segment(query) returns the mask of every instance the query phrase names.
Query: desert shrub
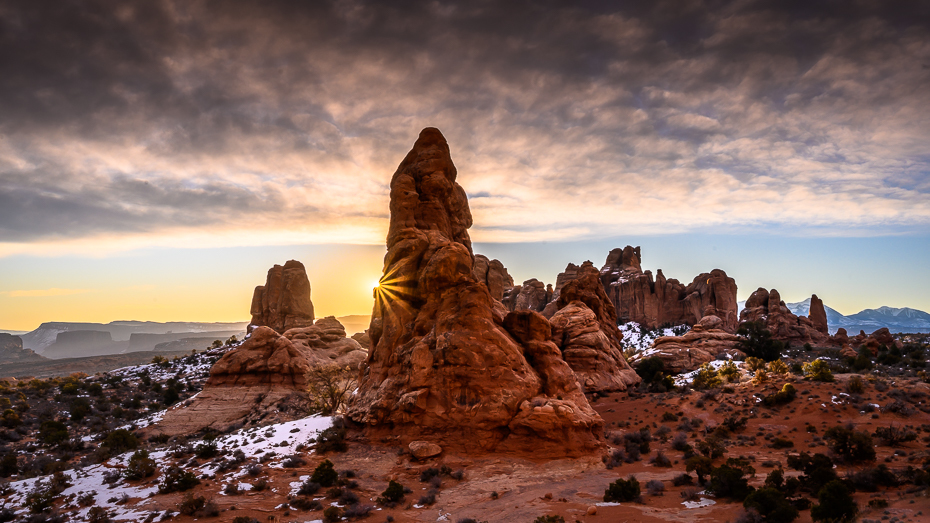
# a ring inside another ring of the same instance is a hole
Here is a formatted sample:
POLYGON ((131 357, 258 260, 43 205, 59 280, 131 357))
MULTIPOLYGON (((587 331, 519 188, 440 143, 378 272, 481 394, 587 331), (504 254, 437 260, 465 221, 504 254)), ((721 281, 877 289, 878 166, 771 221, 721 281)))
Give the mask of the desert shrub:
POLYGON ((136 449, 139 445, 139 440, 132 432, 127 429, 116 429, 107 435, 102 444, 103 446, 108 448, 112 453, 121 453, 130 450, 136 449))
POLYGON ((672 448, 675 450, 685 452, 690 452, 694 450, 691 445, 687 443, 688 437, 687 433, 683 432, 678 432, 672 439, 672 448))
POLYGON ((780 391, 766 396, 763 400, 763 404, 770 407, 783 404, 789 403, 795 399, 797 394, 795 387, 790 383, 785 383, 780 391))
POLYGON ((668 468, 672 467, 671 460, 660 451, 657 451, 656 455, 649 461, 656 467, 668 468))
POLYGON ((728 497, 738 501, 744 500, 748 494, 752 491, 748 484, 748 480, 747 475, 751 476, 756 472, 750 465, 748 460, 733 458, 729 458, 726 463, 716 468, 712 469, 709 476, 710 480, 707 486, 707 491, 719 497, 728 497))
POLYGON ((297 468, 307 464, 303 457, 297 454, 291 454, 286 457, 282 462, 282 467, 287 468, 297 468))
POLYGON ((892 426, 885 427, 877 427, 873 435, 885 445, 894 447, 902 443, 916 440, 917 436, 916 432, 908 430, 903 427, 892 426))
POLYGON ((788 438, 777 437, 772 440, 771 444, 771 448, 776 449, 794 448, 794 442, 788 438))
POLYGON ((769 523, 789 523, 798 517, 798 511, 785 497, 783 493, 776 489, 768 487, 764 487, 748 494, 745 499, 743 504, 746 509, 753 509, 758 512, 764 522, 769 523))
POLYGON ((835 426, 824 432, 824 438, 829 442, 828 446, 835 453, 848 461, 853 462, 871 461, 875 459, 875 451, 873 447, 872 438, 867 432, 855 431, 852 429, 840 426, 835 426))
POLYGON ((664 378, 666 371, 664 362, 660 358, 654 357, 644 359, 637 364, 635 368, 636 373, 642 378, 643 383, 647 384, 660 381, 664 378))
POLYGON ((330 460, 326 459, 317 466, 311 476, 310 481, 318 484, 323 487, 330 487, 334 485, 338 479, 338 474, 335 470, 333 464, 330 460))
POLYGON ((69 434, 67 426, 62 422, 51 420, 46 420, 41 423, 37 438, 40 441, 48 445, 56 445, 68 440, 69 434))
POLYGON ((852 361, 851 366, 855 371, 859 372, 866 370, 872 369, 874 365, 871 360, 871 353, 867 347, 861 347, 858 352, 857 357, 852 361))
POLYGON ((640 453, 644 454, 650 452, 650 443, 652 440, 652 436, 649 429, 644 428, 636 431, 623 434, 624 446, 628 453, 632 453, 632 449, 636 449, 640 453))
POLYGON ((677 422, 679 419, 678 415, 675 414, 667 411, 665 412, 664 412, 661 418, 662 423, 663 422, 677 422))
POLYGON ((712 435, 697 443, 697 451, 704 456, 713 459, 721 457, 725 454, 726 448, 722 439, 715 435, 712 435))
POLYGON ((87 507, 93 505, 96 501, 96 491, 92 491, 90 492, 81 494, 77 499, 78 506, 83 507, 87 507))
POLYGON ((262 478, 253 483, 252 490, 258 492, 266 490, 268 488, 267 479, 262 478))
POLYGON ((318 453, 324 454, 330 452, 344 452, 348 449, 345 441, 346 433, 346 429, 342 427, 334 427, 325 428, 316 439, 316 444, 315 448, 318 453))
POLYGON ((107 510, 106 508, 98 506, 94 506, 88 511, 87 518, 87 523, 108 523, 112 522, 111 514, 107 510))
POLYGON ((816 494, 825 484, 837 479, 833 462, 828 456, 818 453, 812 456, 805 452, 795 456, 789 456, 787 462, 789 467, 795 470, 803 471, 803 475, 800 479, 800 487, 809 492, 816 494))
POLYGON ((683 473, 674 477, 672 481, 674 486, 691 485, 693 484, 693 478, 689 474, 683 473))
POLYGON ((649 495, 654 496, 658 496, 663 494, 665 489, 664 483, 659 480, 651 480, 646 483, 646 489, 649 495))
POLYGON ((324 415, 333 415, 341 410, 350 396, 350 392, 357 387, 357 372, 349 366, 343 366, 335 364, 313 367, 307 375, 309 396, 313 404, 314 410, 324 415))
POLYGON ((156 470, 156 464, 154 460, 149 457, 149 452, 145 450, 137 450, 130 458, 127 468, 124 470, 123 475, 127 480, 138 480, 152 476, 156 470))
POLYGON ((544 516, 540 516, 535 519, 533 523, 566 523, 563 517, 559 515, 546 515, 544 516))
POLYGON ((848 475, 847 482, 857 490, 863 491, 874 492, 878 490, 878 487, 897 487, 899 483, 897 476, 885 465, 883 464, 875 467, 865 468, 854 472, 848 475))
POLYGON ((72 421, 79 422, 92 412, 90 402, 85 398, 78 397, 71 402, 70 409, 70 417, 72 421))
POLYGON ((781 359, 777 359, 777 360, 770 362, 767 367, 769 372, 775 375, 785 375, 789 373, 789 367, 781 359))
POLYGON ((10 452, 2 455, 0 459, 0 477, 6 478, 18 473, 19 469, 16 453, 10 452))
POLYGON ((219 515, 219 510, 216 504, 202 496, 195 496, 192 494, 187 494, 184 498, 178 505, 179 512, 184 515, 191 516, 196 518, 207 517, 215 517, 219 515))
POLYGON ((864 392, 864 383, 861 377, 857 376, 852 376, 846 383, 845 387, 848 394, 860 394, 864 392))
POLYGON ((708 363, 705 363, 699 368, 692 381, 692 387, 697 390, 701 390, 719 387, 722 383, 720 378, 716 369, 708 363))
POLYGON ((307 496, 311 496, 320 491, 321 485, 311 480, 308 480, 302 483, 297 493, 299 495, 307 496))
POLYGON ((54 499, 57 494, 49 483, 37 483, 32 491, 26 495, 24 505, 32 513, 36 514, 49 511, 52 507, 54 499))
POLYGON ((736 346, 748 356, 760 358, 765 361, 773 361, 779 358, 781 351, 785 348, 782 343, 772 339, 772 335, 770 331, 765 328, 764 324, 761 322, 746 322, 742 323, 736 333, 745 338, 736 346))
POLYGON ((748 417, 739 417, 732 415, 726 418, 721 424, 721 426, 725 427, 728 431, 733 432, 737 432, 743 430, 746 426, 748 422, 748 417))
POLYGON ((387 488, 376 501, 380 504, 390 506, 404 499, 404 487, 399 483, 391 479, 387 488))
POLYGON ((373 505, 365 504, 353 504, 345 509, 343 516, 348 519, 360 519, 368 517, 375 508, 373 505))
POLYGON ((634 476, 630 476, 627 480, 622 479, 618 479, 609 485, 605 492, 603 500, 606 502, 624 502, 639 501, 641 494, 640 483, 634 476))
POLYGON ((697 475, 699 484, 704 484, 704 478, 711 472, 713 467, 711 459, 703 456, 694 456, 685 460, 686 471, 690 472, 694 471, 697 475))
POLYGON ((212 442, 207 442, 197 445, 194 449, 195 456, 201 459, 209 459, 215 457, 219 454, 219 450, 216 443, 211 441, 212 442))
POLYGON ((223 490, 223 493, 227 495, 231 495, 235 496, 240 494, 240 490, 238 484, 234 482, 226 485, 223 490))
POLYGON ((738 367, 731 361, 730 361, 721 366, 717 373, 722 379, 728 383, 731 383, 739 381, 740 373, 738 367))
POLYGON ((888 500, 879 498, 880 499, 873 499, 868 502, 869 507, 875 509, 886 509, 889 505, 888 500))
POLYGON ((323 504, 319 501, 301 497, 297 497, 289 501, 288 504, 292 507, 299 510, 309 511, 314 510, 319 510, 323 508, 323 504))
POLYGON ((803 367, 805 377, 814 381, 831 382, 834 380, 832 372, 827 362, 820 359, 817 359, 809 363, 805 363, 803 367))
POLYGON ((261 523, 255 518, 254 518, 247 516, 238 516, 234 518, 233 517, 232 523, 261 523))
POLYGON ((766 361, 761 358, 750 356, 746 358, 745 362, 750 371, 757 373, 765 370, 766 366, 766 361))
POLYGON ((436 498, 439 494, 439 490, 435 488, 430 488, 426 494, 420 497, 417 504, 421 506, 429 506, 435 504, 436 498))
POLYGON ((826 484, 817 494, 818 500, 818 504, 811 507, 811 517, 813 521, 820 521, 834 523, 852 521, 858 512, 858 508, 851 495, 851 493, 844 483, 838 480, 833 480, 826 484))
POLYGON ((170 468, 166 471, 162 482, 159 486, 159 492, 163 494, 174 492, 181 492, 189 490, 201 482, 192 472, 187 471, 175 466, 170 468))

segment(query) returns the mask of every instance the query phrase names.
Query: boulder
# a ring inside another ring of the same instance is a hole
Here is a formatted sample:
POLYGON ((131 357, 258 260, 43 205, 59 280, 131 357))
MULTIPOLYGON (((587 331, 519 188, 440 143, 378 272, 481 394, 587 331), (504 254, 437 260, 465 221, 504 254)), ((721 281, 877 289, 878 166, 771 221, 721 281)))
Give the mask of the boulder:
POLYGON ((413 441, 409 443, 408 448, 413 458, 421 460, 437 456, 442 453, 442 448, 440 445, 426 441, 413 441))
MULTIPOLYGON (((487 281, 478 281, 468 230, 472 221, 465 192, 456 181, 457 174, 446 140, 436 128, 423 129, 413 148, 395 171, 391 183, 390 221, 382 282, 394 282, 378 287, 369 334, 373 346, 361 370, 359 387, 347 414, 351 420, 363 426, 370 436, 406 442, 422 440, 468 451, 501 451, 528 452, 536 456, 575 456, 602 449, 603 420, 590 407, 573 378, 559 384, 558 377, 571 376, 571 368, 557 355, 558 349, 541 338, 542 324, 527 328, 527 341, 522 341, 504 327, 505 319, 491 294, 487 281), (549 395, 550 390, 561 390, 560 395, 549 395)), ((511 318, 510 325, 523 322, 511 318)))
POLYGON ((311 366, 320 366, 334 364, 356 368, 367 356, 367 351, 355 338, 346 338, 346 331, 342 324, 333 316, 329 316, 316 321, 312 326, 290 329, 284 333, 284 337, 291 341, 302 353, 311 366))
POLYGON ((632 321, 651 329, 670 324, 693 326, 708 313, 721 318, 723 322, 722 329, 734 333, 738 326, 737 287, 734 279, 727 276, 723 270, 717 269, 698 275, 687 287, 675 279, 667 279, 660 268, 654 280, 651 271, 643 271, 641 267, 641 251, 639 247, 626 246, 622 249, 612 249, 600 271, 601 281, 610 300, 616 309, 619 321, 623 323, 632 321))
POLYGON ((290 329, 311 326, 314 322, 314 311, 311 299, 311 288, 304 265, 297 260, 289 260, 284 266, 274 265, 268 272, 265 285, 255 287, 251 307, 252 318, 250 328, 258 326, 268 326, 280 334, 290 329))

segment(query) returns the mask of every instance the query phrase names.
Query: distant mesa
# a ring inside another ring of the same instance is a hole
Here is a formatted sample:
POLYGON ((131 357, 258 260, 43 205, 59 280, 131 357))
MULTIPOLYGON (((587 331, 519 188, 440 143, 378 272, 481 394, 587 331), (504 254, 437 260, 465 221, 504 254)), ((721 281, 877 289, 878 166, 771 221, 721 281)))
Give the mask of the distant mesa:
POLYGON ((311 326, 314 322, 314 310, 311 298, 311 286, 304 265, 297 260, 289 260, 284 266, 275 265, 268 271, 265 285, 255 287, 251 307, 251 326, 267 326, 279 333, 284 333, 287 329, 311 326))
POLYGON ((508 277, 488 260, 476 262, 468 232, 472 219, 465 192, 456 181, 457 172, 444 137, 436 128, 425 128, 391 178, 390 222, 382 283, 377 292, 369 334, 372 346, 360 376, 360 386, 347 415, 374 436, 389 438, 405 444, 422 439, 467 450, 532 452, 538 456, 568 456, 588 453, 602 448, 603 421, 588 404, 572 371, 551 339, 551 324, 535 311, 508 312, 497 296, 503 299, 508 277))
POLYGON ((78 356, 92 356, 117 353, 125 351, 126 343, 114 342, 110 332, 106 331, 85 330, 59 331, 54 343, 45 348, 42 355, 49 358, 66 358, 78 356))

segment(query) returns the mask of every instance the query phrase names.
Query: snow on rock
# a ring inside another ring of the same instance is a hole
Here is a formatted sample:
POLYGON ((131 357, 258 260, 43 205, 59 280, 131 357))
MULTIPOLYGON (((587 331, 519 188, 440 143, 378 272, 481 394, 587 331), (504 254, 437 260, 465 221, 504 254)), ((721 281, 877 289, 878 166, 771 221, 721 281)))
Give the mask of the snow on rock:
MULTIPOLYGON (((694 378, 701 369, 696 369, 696 370, 680 375, 675 378, 675 382, 676 386, 681 386, 692 383, 694 378)), ((710 366, 719 371, 720 368, 731 361, 730 359, 726 360, 714 360, 708 363, 710 366)), ((742 368, 744 366, 743 362, 734 361, 738 368, 742 368)))
POLYGON ((716 503, 715 501, 707 498, 701 498, 700 501, 685 501, 681 503, 688 509, 693 509, 705 507, 715 505, 716 503))
POLYGON ((627 322, 618 327, 622 337, 621 345, 625 353, 634 353, 630 356, 635 360, 649 356, 654 343, 657 338, 665 336, 679 336, 683 335, 689 331, 690 327, 686 325, 681 325, 670 328, 663 328, 652 330, 642 328, 637 322, 627 322))

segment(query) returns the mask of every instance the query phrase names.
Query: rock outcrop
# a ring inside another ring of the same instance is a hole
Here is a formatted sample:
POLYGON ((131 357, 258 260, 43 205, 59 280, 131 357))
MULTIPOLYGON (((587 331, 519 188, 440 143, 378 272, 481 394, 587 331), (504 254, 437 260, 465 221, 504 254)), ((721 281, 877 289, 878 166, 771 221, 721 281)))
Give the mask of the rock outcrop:
POLYGON ((826 311, 822 301, 814 294, 811 298, 808 317, 815 329, 822 334, 829 335, 829 331, 826 311))
POLYGON ((314 322, 314 311, 311 299, 311 289, 304 265, 297 260, 289 260, 284 266, 274 265, 268 272, 265 285, 255 287, 251 307, 252 318, 250 328, 258 326, 268 326, 280 334, 290 329, 311 326, 314 322))
POLYGON ((528 310, 537 312, 541 312, 552 299, 553 291, 551 285, 547 285, 534 278, 524 282, 520 285, 514 286, 504 300, 503 303, 506 309, 510 311, 519 311, 528 310))
POLYGON ((355 368, 367 357, 367 351, 355 338, 347 338, 344 326, 333 315, 317 320, 312 326, 290 329, 284 333, 284 337, 291 341, 304 355, 310 366, 319 366, 333 364, 355 368))
POLYGON ((823 316, 816 325, 809 317, 797 316, 790 311, 776 289, 768 290, 759 287, 747 300, 744 308, 740 315, 740 323, 747 322, 761 322, 772 334, 773 339, 799 344, 809 343, 813 345, 833 344, 826 328, 826 315, 821 301, 814 295, 811 301, 811 314, 816 317, 822 311, 823 316), (815 302, 819 303, 819 311, 815 312, 815 302))
POLYGON ((708 313, 723 320, 723 330, 734 333, 738 326, 737 287, 734 279, 727 276, 723 270, 717 269, 699 275, 687 286, 674 279, 666 279, 660 268, 654 280, 651 271, 643 272, 641 268, 641 251, 639 247, 626 246, 625 248, 612 250, 600 272, 601 280, 609 298, 616 308, 620 322, 636 322, 650 329, 669 324, 679 324, 694 325, 708 313))
POLYGON ((0 364, 15 363, 36 362, 48 359, 37 354, 33 350, 23 348, 23 342, 21 338, 7 333, 0 333, 0 364))
POLYGON ((498 301, 503 301, 505 294, 509 293, 514 287, 514 282, 503 263, 496 259, 489 260, 486 256, 479 254, 474 254, 474 262, 473 271, 478 281, 483 283, 487 286, 492 298, 498 301))
MULTIPOLYGON (((903 342, 900 340, 895 340, 888 328, 883 327, 868 335, 861 329, 859 334, 853 337, 847 337, 846 341, 854 350, 864 346, 870 350, 873 355, 877 355, 883 346, 886 350, 896 346, 899 349, 903 348, 903 342)), ((832 339, 838 340, 839 331, 832 339)), ((843 333, 845 336, 845 329, 843 333)))
POLYGON ((559 290, 559 297, 553 302, 555 310, 550 319, 552 326, 552 340, 561 349, 563 357, 572 369, 586 392, 623 390, 642 381, 623 356, 619 331, 617 327, 616 312, 600 283, 597 269, 590 265, 583 265, 559 290))
POLYGON ((363 425, 372 437, 393 438, 402 442, 431 441, 471 451, 484 450, 531 452, 536 456, 574 456, 602 448, 603 422, 585 400, 567 364, 558 355, 558 348, 546 338, 548 321, 528 311, 502 317, 503 307, 497 308, 486 281, 481 282, 473 270, 475 264, 468 232, 472 220, 464 190, 458 183, 446 140, 436 128, 425 128, 391 179, 390 222, 382 286, 378 290, 369 333, 373 346, 360 374, 360 386, 348 413, 351 420, 363 425))
POLYGON ((726 354, 737 359, 743 359, 746 355, 738 348, 741 338, 722 329, 724 321, 716 316, 705 316, 701 321, 694 325, 690 331, 682 336, 667 336, 656 339, 652 348, 645 352, 644 357, 657 357, 663 361, 667 374, 676 374, 693 371, 705 363, 715 360, 718 354, 726 354))

